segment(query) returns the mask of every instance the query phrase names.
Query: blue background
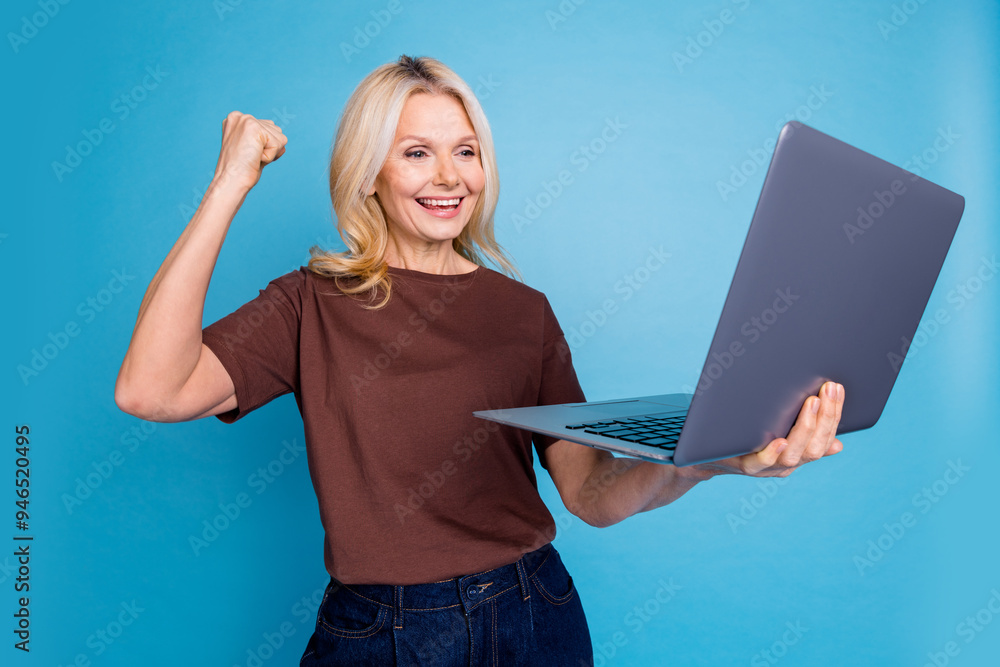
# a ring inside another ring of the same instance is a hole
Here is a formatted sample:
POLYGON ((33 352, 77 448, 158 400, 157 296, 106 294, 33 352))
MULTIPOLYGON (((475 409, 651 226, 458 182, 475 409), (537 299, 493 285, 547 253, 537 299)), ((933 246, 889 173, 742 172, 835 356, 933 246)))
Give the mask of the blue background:
POLYGON ((577 370, 590 399, 680 391, 697 378, 745 236, 765 171, 751 161, 790 116, 902 166, 918 154, 934 158, 921 175, 966 196, 968 206, 926 313, 944 308, 950 319, 907 358, 882 419, 874 429, 844 436, 844 453, 803 468, 780 485, 729 476, 700 485, 673 505, 598 531, 569 516, 542 469, 540 487, 561 528, 556 541, 582 595, 600 664, 813 665, 925 665, 936 652, 938 664, 996 665, 1000 651, 1000 618, 982 611, 978 631, 960 625, 1000 591, 996 499, 1000 280, 984 268, 998 251, 998 5, 993 1, 737 2, 434 2, 81 2, 45 7, 45 1, 4 3, 4 179, 9 211, 0 224, 0 256, 9 300, 3 330, 5 447, 1 540, 13 537, 14 425, 31 426, 31 654, 13 650, 14 577, 12 547, 0 550, 3 664, 102 665, 211 665, 298 664, 323 586, 322 533, 304 456, 298 457, 258 494, 247 478, 279 457, 284 442, 303 444, 302 423, 290 395, 229 427, 213 418, 184 424, 149 424, 118 411, 112 390, 146 286, 188 221, 214 171, 224 115, 234 109, 275 120, 289 138, 287 152, 264 176, 235 219, 215 270, 204 313, 206 325, 254 297, 268 281, 305 263, 310 245, 337 246, 325 179, 331 139, 344 101, 366 72, 403 54, 436 56, 478 89, 494 133, 503 185, 496 230, 529 284, 547 293, 566 332, 581 332, 573 347, 577 370), (197 556, 188 541, 243 491, 253 502, 197 556), (627 300, 614 287, 660 246, 671 258, 627 300), (38 374, 23 380, 17 369, 54 340, 64 343, 38 374), (52 166, 82 141, 92 148, 71 171, 58 174, 52 166), (746 182, 724 196, 718 190, 746 160, 746 182), (600 327, 583 326, 608 298, 616 310, 600 327), (573 179, 555 198, 540 197, 564 169, 573 179), (86 476, 101 483, 79 502, 66 505, 86 476), (979 289, 960 308, 947 298, 960 285, 979 289), (868 567, 859 562, 880 538, 889 549, 868 567), (120 618, 131 621, 110 644, 97 638, 120 618), (265 647, 283 623, 294 632, 273 652, 265 647), (916 522, 894 537, 887 531, 906 511, 916 522), (955 484, 943 481, 950 462, 969 468, 955 484), (531 201, 544 205, 530 224, 518 223, 531 201), (927 487, 936 502, 914 500, 927 487))

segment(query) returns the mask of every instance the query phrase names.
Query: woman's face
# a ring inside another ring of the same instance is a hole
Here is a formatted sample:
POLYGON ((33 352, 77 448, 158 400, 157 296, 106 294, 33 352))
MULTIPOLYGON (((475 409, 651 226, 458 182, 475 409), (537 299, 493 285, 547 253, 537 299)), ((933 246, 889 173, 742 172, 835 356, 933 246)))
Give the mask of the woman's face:
POLYGON ((388 216, 389 232, 395 242, 413 248, 427 248, 456 238, 468 222, 485 184, 485 176, 480 158, 478 141, 462 104, 450 95, 418 93, 409 97, 404 106, 397 128, 393 146, 375 182, 373 192, 377 194, 388 216))

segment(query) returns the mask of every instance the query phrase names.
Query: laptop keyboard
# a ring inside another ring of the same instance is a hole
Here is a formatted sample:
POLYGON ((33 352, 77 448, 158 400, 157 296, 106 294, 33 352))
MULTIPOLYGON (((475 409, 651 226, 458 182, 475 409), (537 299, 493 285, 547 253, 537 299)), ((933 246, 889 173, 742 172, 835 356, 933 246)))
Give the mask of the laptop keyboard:
POLYGON ((672 451, 676 446, 686 415, 680 415, 667 417, 655 414, 567 425, 567 429, 581 429, 586 433, 604 436, 672 451))

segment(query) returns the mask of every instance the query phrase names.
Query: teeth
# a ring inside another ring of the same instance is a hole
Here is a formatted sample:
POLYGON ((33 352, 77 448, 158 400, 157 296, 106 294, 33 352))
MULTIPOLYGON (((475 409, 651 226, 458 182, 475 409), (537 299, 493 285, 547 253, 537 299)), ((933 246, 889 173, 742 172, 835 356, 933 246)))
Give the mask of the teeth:
POLYGON ((437 206, 457 206, 460 202, 460 198, 448 199, 417 198, 417 201, 422 204, 437 206))

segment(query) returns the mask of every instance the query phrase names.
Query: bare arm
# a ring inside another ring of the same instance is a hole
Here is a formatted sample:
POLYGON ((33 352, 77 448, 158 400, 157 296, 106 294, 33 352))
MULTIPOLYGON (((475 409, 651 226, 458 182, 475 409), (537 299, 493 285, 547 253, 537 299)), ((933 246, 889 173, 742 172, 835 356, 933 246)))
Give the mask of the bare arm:
POLYGON ((116 382, 115 402, 124 412, 152 421, 184 421, 217 414, 237 406, 232 380, 219 361, 202 342, 202 318, 208 285, 229 226, 248 193, 258 180, 263 166, 281 156, 287 139, 272 121, 260 121, 248 115, 232 111, 223 123, 223 143, 214 178, 195 214, 151 281, 140 307, 132 337, 116 382))

